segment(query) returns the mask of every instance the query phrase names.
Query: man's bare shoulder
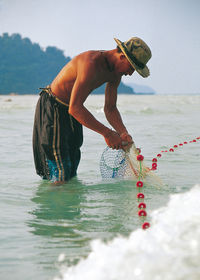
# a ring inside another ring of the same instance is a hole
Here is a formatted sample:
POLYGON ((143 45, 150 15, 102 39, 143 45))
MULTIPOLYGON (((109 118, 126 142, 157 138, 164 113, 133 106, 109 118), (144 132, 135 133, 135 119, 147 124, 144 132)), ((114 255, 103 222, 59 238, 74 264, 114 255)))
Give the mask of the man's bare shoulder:
POLYGON ((77 70, 77 75, 80 70, 82 75, 84 71, 85 75, 90 74, 91 74, 93 78, 98 77, 99 81, 110 82, 114 81, 112 82, 118 81, 120 77, 116 75, 115 71, 111 71, 108 66, 108 61, 107 63, 104 54, 105 51, 97 50, 90 50, 85 52, 81 53, 74 58, 74 62, 76 65, 78 72, 77 70))
POLYGON ((94 60, 96 58, 100 55, 100 51, 96 50, 89 50, 84 52, 83 52, 77 55, 75 58, 83 60, 81 59, 90 59, 94 60))
POLYGON ((80 78, 86 80, 90 78, 91 79, 95 79, 97 75, 100 79, 99 75, 103 66, 101 55, 100 51, 96 51, 91 50, 81 53, 72 59, 71 64, 71 65, 75 70, 76 68, 76 76, 80 78))
POLYGON ((98 51, 89 50, 81 53, 75 57, 73 58, 72 63, 78 66, 89 67, 87 66, 93 67, 91 66, 96 66, 98 64, 100 56, 100 52, 98 51))

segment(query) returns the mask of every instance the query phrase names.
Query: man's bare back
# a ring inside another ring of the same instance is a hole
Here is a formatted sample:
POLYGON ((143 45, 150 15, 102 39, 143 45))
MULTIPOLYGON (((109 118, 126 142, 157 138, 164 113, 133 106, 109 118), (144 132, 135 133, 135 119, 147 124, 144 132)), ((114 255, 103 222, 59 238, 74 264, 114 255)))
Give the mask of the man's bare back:
POLYGON ((75 57, 67 64, 63 68, 53 81, 51 85, 52 92, 60 99, 64 102, 69 103, 72 90, 77 78, 81 80, 86 83, 90 93, 97 88, 106 82, 112 81, 120 79, 112 69, 108 62, 105 51, 88 51, 83 53, 82 53, 75 57), (85 79, 87 75, 91 75, 85 79))

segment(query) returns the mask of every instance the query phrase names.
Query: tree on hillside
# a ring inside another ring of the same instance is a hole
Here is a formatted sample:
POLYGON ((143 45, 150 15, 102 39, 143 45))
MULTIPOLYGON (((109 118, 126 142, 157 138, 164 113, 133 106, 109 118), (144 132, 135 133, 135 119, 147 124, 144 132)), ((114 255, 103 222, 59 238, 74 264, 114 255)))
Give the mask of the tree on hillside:
POLYGON ((14 34, 10 36, 6 33, 4 33, 3 36, 0 36, 0 92, 5 94, 7 93, 14 92, 24 94, 34 93, 38 92, 38 88, 44 86, 48 85, 66 63, 70 61, 70 58, 64 56, 63 52, 55 47, 47 47, 46 50, 42 50, 39 44, 33 43, 27 38, 22 39, 19 34, 14 34))
MULTIPOLYGON (((63 51, 55 47, 48 47, 44 50, 38 45, 40 44, 32 43, 30 39, 26 38, 22 38, 20 34, 14 34, 9 36, 9 33, 4 33, 0 38, 0 94, 8 94, 12 92, 20 94, 34 94, 39 92, 38 87, 44 87, 50 83, 66 63, 67 63, 71 60, 70 57, 65 57, 63 51)), ((119 87, 119 92, 126 93, 134 93, 132 88, 121 83, 119 87)), ((95 90, 95 93, 103 93, 105 89, 104 85, 95 90)))

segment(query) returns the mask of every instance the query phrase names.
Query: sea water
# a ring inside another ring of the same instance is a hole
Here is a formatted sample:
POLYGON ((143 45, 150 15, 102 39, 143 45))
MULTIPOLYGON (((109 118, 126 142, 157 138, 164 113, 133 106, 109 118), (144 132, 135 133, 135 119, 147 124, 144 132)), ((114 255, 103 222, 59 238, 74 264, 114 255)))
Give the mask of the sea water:
MULTIPOLYGON (((106 181, 101 179, 99 168, 100 157, 106 146, 103 137, 84 127, 84 143, 82 147, 82 157, 78 172, 78 176, 63 186, 55 187, 43 181, 35 174, 31 142, 34 111, 38 96, 26 96, 0 96, 0 233, 0 277, 7 280, 12 279, 18 280, 35 279, 93 280, 166 279, 196 280, 200 278, 200 210, 199 206, 200 188, 200 141, 190 143, 190 141, 200 136, 199 110, 200 106, 200 96, 189 95, 185 96, 156 95, 152 96, 120 95, 118 99, 118 107, 124 121, 137 147, 141 148, 147 165, 151 167, 151 161, 157 154, 185 141, 189 143, 178 147, 174 152, 162 152, 162 156, 158 161, 158 168, 156 174, 163 182, 159 185, 153 182, 144 185, 145 201, 147 208, 147 220, 152 225, 147 231, 141 230, 142 220, 137 216, 136 182, 129 180, 116 180, 106 181)), ((103 111, 104 96, 92 95, 86 102, 86 106, 98 120, 107 125, 103 111)))

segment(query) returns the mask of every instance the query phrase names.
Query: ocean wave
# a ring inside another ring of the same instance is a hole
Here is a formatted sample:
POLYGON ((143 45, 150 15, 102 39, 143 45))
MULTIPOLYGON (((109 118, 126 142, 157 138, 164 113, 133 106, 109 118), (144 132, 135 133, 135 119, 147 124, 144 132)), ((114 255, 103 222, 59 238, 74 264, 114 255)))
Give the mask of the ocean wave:
POLYGON ((14 96, 4 95, 0 95, 0 111, 5 111, 10 110, 8 111, 17 110, 26 109, 35 108, 37 100, 38 100, 38 95, 28 95, 14 96))
MULTIPOLYGON (((130 234, 129 238, 119 237, 106 244, 99 240, 96 240, 91 243, 91 252, 87 258, 81 261, 75 266, 61 268, 61 276, 54 279, 73 280, 127 280, 139 279, 144 280, 154 279, 159 280, 188 280, 186 279, 196 280, 200 279, 200 269, 199 265, 200 259, 200 211, 199 207, 200 185, 196 185, 190 191, 179 194, 171 195, 168 205, 153 212, 152 215, 151 228, 145 231, 141 229, 136 230, 130 234)), ((62 253, 62 259, 59 255, 58 260, 64 260, 64 256, 62 253)))
MULTIPOLYGON (((163 114, 173 113, 178 114, 189 112, 194 109, 194 108, 198 110, 200 103, 200 96, 190 96, 156 95, 146 95, 142 96, 138 95, 119 95, 117 100, 119 110, 122 114, 135 115, 142 114, 147 115, 158 114, 162 113, 163 114)), ((14 96, 10 95, 0 95, 0 111, 7 110, 18 109, 35 108, 36 103, 39 97, 38 95, 18 95, 14 96)), ((100 114, 104 115, 103 106, 104 108, 105 96, 103 95, 92 95, 88 97, 85 103, 86 107, 94 113, 100 114)))

